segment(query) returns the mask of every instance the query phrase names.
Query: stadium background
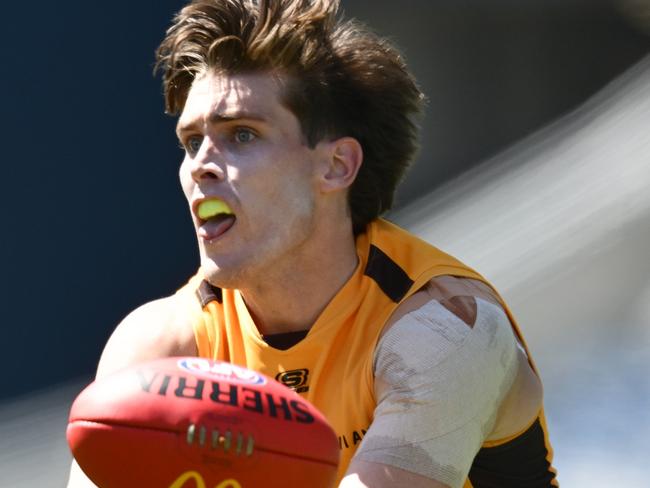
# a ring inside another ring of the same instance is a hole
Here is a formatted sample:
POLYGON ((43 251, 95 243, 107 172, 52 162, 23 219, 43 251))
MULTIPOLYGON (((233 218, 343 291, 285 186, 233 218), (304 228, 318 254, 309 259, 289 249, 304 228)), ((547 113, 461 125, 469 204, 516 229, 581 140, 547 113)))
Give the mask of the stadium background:
MULTIPOLYGON (((478 268, 501 288, 520 320, 544 377, 549 423, 563 486, 645 486, 644 454, 650 451, 650 386, 646 375, 650 361, 650 135, 649 6, 640 1, 476 0, 342 1, 344 9, 398 43, 429 98, 418 162, 400 190, 393 219, 478 268)), ((27 7, 13 3, 4 7, 0 46, 3 62, 0 90, 3 96, 1 127, 4 189, 1 193, 3 349, 0 382, 0 487, 63 486, 69 460, 64 438, 66 410, 75 393, 90 379, 102 346, 115 324, 133 307, 177 289, 198 263, 193 234, 176 175, 181 154, 173 135, 173 119, 163 115, 160 82, 151 76, 153 52, 180 1, 128 2, 121 0, 105 4, 38 2, 27 7)))

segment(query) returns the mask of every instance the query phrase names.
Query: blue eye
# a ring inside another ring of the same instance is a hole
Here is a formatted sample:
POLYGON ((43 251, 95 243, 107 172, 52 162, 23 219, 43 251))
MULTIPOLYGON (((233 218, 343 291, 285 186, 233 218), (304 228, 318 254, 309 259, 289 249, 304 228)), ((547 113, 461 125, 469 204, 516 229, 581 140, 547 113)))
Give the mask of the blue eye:
POLYGON ((236 142, 241 143, 246 143, 250 142, 255 139, 256 135, 250 130, 245 128, 238 128, 235 132, 234 136, 236 142))
POLYGON ((202 138, 198 136, 193 136, 189 138, 188 138, 186 142, 187 151, 193 154, 196 154, 199 150, 201 146, 202 142, 202 138))

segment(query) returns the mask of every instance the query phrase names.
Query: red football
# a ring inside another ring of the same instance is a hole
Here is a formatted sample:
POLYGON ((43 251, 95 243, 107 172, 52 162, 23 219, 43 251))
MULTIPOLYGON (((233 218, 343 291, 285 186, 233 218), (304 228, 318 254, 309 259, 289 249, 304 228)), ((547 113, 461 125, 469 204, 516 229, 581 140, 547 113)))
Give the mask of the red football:
POLYGON ((67 438, 75 459, 87 475, 101 488, 178 488, 331 487, 335 481, 339 455, 336 435, 322 414, 297 394, 274 380, 253 371, 227 363, 198 358, 167 358, 135 365, 96 381, 81 392, 72 405, 67 432, 67 438))

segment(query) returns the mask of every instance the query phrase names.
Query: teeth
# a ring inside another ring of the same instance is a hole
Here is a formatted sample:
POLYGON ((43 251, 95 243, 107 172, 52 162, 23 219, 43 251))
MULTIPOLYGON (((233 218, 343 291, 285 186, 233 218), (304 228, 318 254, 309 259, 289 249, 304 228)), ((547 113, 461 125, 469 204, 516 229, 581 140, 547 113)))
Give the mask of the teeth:
POLYGON ((211 218, 219 214, 233 214, 233 213, 229 206, 224 202, 218 199, 212 199, 210 200, 206 200, 200 203, 197 212, 200 219, 206 220, 211 218))

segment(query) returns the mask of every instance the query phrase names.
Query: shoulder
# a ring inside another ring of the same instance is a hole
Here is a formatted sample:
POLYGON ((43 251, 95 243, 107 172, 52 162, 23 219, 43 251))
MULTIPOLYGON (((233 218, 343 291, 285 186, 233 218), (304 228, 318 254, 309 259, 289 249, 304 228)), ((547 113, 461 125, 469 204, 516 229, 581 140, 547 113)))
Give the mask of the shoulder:
POLYGON ((432 300, 439 303, 457 317, 462 320, 470 327, 475 323, 477 309, 476 300, 480 299, 501 309, 500 300, 494 290, 484 283, 478 280, 447 275, 433 277, 425 286, 402 302, 392 315, 385 326, 384 333, 401 318, 410 312, 418 309, 432 300))
POLYGON ((375 355, 386 350, 388 344, 412 340, 414 335, 427 337, 435 343, 440 352, 442 347, 448 354, 457 348, 449 340, 453 335, 457 338, 457 346, 461 338, 469 337, 479 318, 484 326, 496 327, 502 331, 503 340, 514 345, 515 339, 507 316, 501 305, 497 294, 487 285, 477 280, 444 275, 433 278, 425 286, 402 302, 395 310, 383 328, 375 355))
MULTIPOLYGON (((498 439, 520 432, 538 415, 542 402, 542 384, 530 365, 525 350, 519 343, 497 293, 488 285, 478 280, 448 276, 440 276, 433 279, 424 287, 400 305, 387 324, 375 352, 374 370, 376 391, 383 396, 391 395, 394 388, 419 378, 420 384, 437 395, 452 387, 457 394, 465 389, 465 398, 457 397, 462 404, 470 397, 482 396, 487 403, 474 400, 476 406, 490 412, 491 427, 485 429, 489 439, 498 439), (409 368, 395 368, 400 363, 399 358, 403 359, 409 368)), ((462 410, 468 413, 469 409, 465 406, 462 410)))
POLYGON ((499 408, 517 373, 517 345, 508 317, 494 296, 470 280, 445 277, 434 280, 400 306, 377 345, 373 367, 376 404, 373 421, 358 452, 358 458, 363 461, 390 465, 445 484, 452 487, 462 486, 474 456, 495 425, 499 408))
POLYGON ((510 322, 495 293, 488 286, 474 280, 446 276, 437 278, 401 304, 391 319, 376 348, 373 367, 376 404, 373 421, 357 454, 358 459, 367 462, 385 464, 455 487, 462 486, 475 454, 493 429, 499 414, 499 408, 517 376, 518 347, 510 322))
POLYGON ((119 323, 106 344, 99 363, 97 375, 99 377, 135 363, 161 357, 188 355, 196 355, 197 351, 194 333, 193 316, 196 308, 201 309, 197 300, 184 293, 177 293, 170 296, 145 303, 131 312, 119 323))
POLYGON ((494 380, 492 387, 498 386, 491 395, 496 402, 512 381, 516 371, 517 353, 517 341, 507 315, 499 303, 497 296, 487 285, 472 279, 444 276, 433 279, 424 287, 401 304, 386 325, 375 351, 374 370, 377 388, 399 385, 419 379, 423 385, 438 381, 437 390, 460 386, 460 380, 469 388, 484 389, 488 384, 482 377, 489 372, 494 380))

